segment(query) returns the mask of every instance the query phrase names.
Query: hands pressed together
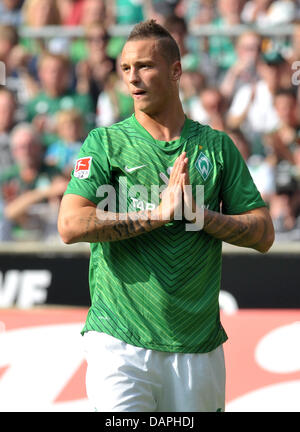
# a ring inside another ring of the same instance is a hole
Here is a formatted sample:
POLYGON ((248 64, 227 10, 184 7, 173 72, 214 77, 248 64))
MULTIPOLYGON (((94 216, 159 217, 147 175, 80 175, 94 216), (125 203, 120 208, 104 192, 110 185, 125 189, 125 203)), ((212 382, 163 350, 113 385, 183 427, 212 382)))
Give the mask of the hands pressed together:
POLYGON ((188 170, 188 159, 185 151, 176 159, 171 171, 169 181, 166 189, 162 192, 160 205, 158 207, 158 211, 159 219, 165 221, 170 221, 175 219, 179 220, 183 219, 183 207, 185 216, 190 213, 190 215, 196 211, 196 204, 191 192, 191 188, 186 186, 190 186, 190 182, 188 170))

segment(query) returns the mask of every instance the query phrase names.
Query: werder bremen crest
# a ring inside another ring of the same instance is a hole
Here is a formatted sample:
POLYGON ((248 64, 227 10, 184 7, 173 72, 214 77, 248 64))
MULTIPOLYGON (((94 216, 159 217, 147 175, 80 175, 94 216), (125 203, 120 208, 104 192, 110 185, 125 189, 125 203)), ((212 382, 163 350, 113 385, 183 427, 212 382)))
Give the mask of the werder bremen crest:
POLYGON ((211 163, 204 153, 201 152, 198 157, 195 164, 196 169, 198 170, 202 177, 205 182, 208 177, 212 168, 212 164, 211 163))

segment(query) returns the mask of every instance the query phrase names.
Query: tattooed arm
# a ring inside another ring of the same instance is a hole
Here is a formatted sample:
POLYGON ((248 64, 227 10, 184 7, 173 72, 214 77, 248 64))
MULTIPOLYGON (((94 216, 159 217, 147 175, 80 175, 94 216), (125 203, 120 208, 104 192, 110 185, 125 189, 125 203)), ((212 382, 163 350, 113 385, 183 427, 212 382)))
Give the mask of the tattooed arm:
POLYGON ((272 221, 268 209, 261 207, 239 215, 227 215, 207 210, 205 210, 204 217, 204 225, 203 230, 214 237, 234 245, 252 248, 263 253, 267 252, 272 245, 274 240, 274 230, 272 221))
MULTIPOLYGON (((260 207, 241 214, 233 215, 229 215, 216 212, 206 209, 204 211, 204 218, 203 231, 212 236, 225 242, 238 246, 252 248, 262 253, 268 252, 274 241, 274 229, 272 220, 270 216, 269 211, 266 207, 260 207)), ((184 181, 184 185, 189 185, 190 183, 188 172, 189 171, 185 170, 184 181)), ((191 201, 193 213, 196 211, 196 204, 194 200, 191 201)), ((184 194, 184 201, 187 207, 191 204, 186 200, 186 196, 184 194)))
POLYGON ((61 204, 58 220, 58 230, 62 239, 66 244, 70 244, 80 242, 88 242, 93 243, 97 242, 116 241, 130 238, 152 230, 161 226, 165 223, 153 215, 151 211, 145 211, 126 213, 127 214, 109 212, 97 209, 95 204, 88 200, 78 195, 69 194, 63 197, 61 204))
POLYGON ((61 203, 58 221, 58 230, 63 241, 68 244, 80 242, 88 242, 92 243, 97 242, 116 241, 131 238, 160 227, 173 219, 176 209, 182 205, 182 187, 187 161, 184 153, 176 159, 170 176, 169 183, 163 194, 160 204, 156 209, 136 212, 124 213, 114 213, 98 209, 94 203, 87 199, 81 196, 73 194, 68 194, 64 196, 61 203))

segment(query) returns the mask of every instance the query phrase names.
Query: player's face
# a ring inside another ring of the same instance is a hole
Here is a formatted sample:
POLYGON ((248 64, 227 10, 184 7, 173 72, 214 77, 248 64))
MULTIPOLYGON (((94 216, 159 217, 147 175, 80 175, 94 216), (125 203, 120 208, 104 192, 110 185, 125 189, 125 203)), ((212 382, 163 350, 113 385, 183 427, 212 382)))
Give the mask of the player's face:
POLYGON ((172 100, 172 96, 174 89, 174 79, 172 79, 176 65, 170 65, 159 51, 159 44, 157 40, 153 39, 145 39, 147 40, 130 41, 126 43, 123 49, 121 60, 121 69, 123 73, 123 77, 134 100, 135 110, 139 110, 151 115, 160 113, 172 100))

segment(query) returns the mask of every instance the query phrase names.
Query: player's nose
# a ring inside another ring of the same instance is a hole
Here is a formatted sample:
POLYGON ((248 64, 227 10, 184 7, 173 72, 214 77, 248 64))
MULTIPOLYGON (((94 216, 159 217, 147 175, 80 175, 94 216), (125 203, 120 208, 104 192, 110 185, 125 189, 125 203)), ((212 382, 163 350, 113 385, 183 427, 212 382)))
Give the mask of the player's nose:
POLYGON ((139 82, 139 76, 138 72, 136 68, 131 68, 129 74, 129 82, 132 84, 139 82))

